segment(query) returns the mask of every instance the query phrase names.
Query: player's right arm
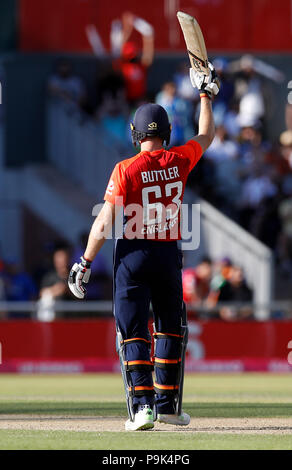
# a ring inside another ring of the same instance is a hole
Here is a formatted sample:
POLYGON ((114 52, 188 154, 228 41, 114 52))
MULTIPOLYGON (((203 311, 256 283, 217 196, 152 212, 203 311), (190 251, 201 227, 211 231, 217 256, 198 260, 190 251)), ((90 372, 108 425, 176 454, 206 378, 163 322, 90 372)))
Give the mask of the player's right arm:
POLYGON ((211 144, 214 138, 215 134, 215 127, 212 109, 212 105, 211 101, 208 96, 205 95, 201 97, 201 106, 200 111, 199 122, 198 135, 191 139, 199 143, 202 149, 203 154, 211 144))
POLYGON ((215 127, 212 110, 212 98, 219 93, 220 83, 213 65, 209 61, 209 77, 200 72, 195 71, 192 67, 190 70, 190 78, 192 85, 200 91, 201 105, 200 111, 198 135, 192 139, 199 143, 202 149, 203 154, 211 144, 215 135, 215 127))

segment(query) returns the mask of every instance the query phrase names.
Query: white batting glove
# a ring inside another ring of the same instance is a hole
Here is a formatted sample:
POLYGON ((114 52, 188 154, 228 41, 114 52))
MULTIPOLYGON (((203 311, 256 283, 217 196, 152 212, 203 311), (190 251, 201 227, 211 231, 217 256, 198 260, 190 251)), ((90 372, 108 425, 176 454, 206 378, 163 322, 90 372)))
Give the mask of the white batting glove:
POLYGON ((203 73, 199 72, 192 68, 190 68, 190 78, 192 86, 202 92, 206 92, 210 99, 219 93, 220 83, 214 67, 211 62, 208 62, 209 74, 207 75, 203 73))
POLYGON ((91 273, 91 268, 90 270, 91 262, 87 261, 82 255, 80 264, 76 263, 74 264, 70 272, 68 280, 68 285, 71 291, 77 298, 82 299, 86 296, 86 289, 84 284, 88 284, 91 273))

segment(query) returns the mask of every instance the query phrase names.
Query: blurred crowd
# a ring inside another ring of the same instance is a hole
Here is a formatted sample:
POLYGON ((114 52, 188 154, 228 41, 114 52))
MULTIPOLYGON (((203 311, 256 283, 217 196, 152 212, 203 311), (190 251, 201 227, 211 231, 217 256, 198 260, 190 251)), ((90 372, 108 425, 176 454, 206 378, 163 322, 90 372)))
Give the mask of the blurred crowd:
MULTIPOLYGON (((67 281, 71 266, 84 252, 88 234, 82 233, 78 246, 72 247, 62 240, 56 241, 49 249, 49 265, 46 261, 48 257, 44 256, 44 262, 36 268, 32 274, 23 271, 17 260, 9 259, 0 262, 0 301, 38 301, 37 311, 32 315, 31 311, 0 312, 0 318, 7 319, 35 318, 42 321, 50 321, 56 318, 67 318, 72 317, 72 312, 60 311, 56 312, 54 308, 55 301, 69 301, 75 299, 68 287, 67 281)), ((228 257, 215 261, 205 257, 196 266, 183 269, 183 284, 184 300, 194 315, 198 318, 205 318, 220 319, 228 321, 250 319, 254 318, 253 311, 251 305, 241 305, 241 303, 251 304, 253 299, 253 291, 247 286, 242 268, 233 264, 228 257), (221 305, 225 303, 233 303, 233 306, 221 305)), ((111 268, 107 264, 102 254, 100 252, 92 264, 91 280, 87 287, 86 300, 110 300, 112 296, 112 283, 111 268)))
POLYGON ((244 273, 241 267, 235 264, 234 265, 228 257, 213 261, 205 256, 197 266, 189 268, 183 270, 183 289, 184 301, 188 306, 189 312, 192 312, 197 318, 204 319, 210 318, 215 319, 220 319, 228 321, 254 319, 254 313, 252 308, 253 296, 253 292, 248 286, 244 277, 244 273))
MULTIPOLYGON (((248 54, 237 60, 227 60, 222 57, 213 58, 213 63, 221 81, 220 93, 213 103, 216 132, 214 141, 189 177, 188 184, 198 194, 234 220, 273 250, 277 267, 282 276, 292 280, 292 105, 286 104, 286 127, 276 141, 270 141, 267 123, 272 112, 273 98, 270 86, 271 81, 281 83, 284 78, 282 73, 270 65, 248 54)), ((106 51, 94 26, 88 26, 87 35, 95 55, 99 58, 108 57, 110 66, 103 68, 96 81, 95 96, 90 94, 86 81, 76 74, 69 59, 60 59, 48 81, 48 92, 79 107, 87 118, 95 120, 121 152, 130 146, 129 124, 137 106, 150 100, 162 105, 168 112, 172 126, 170 146, 183 144, 196 133, 200 104, 199 93, 194 90, 189 79, 189 64, 185 62, 180 64, 175 72, 156 94, 149 94, 147 87, 147 76, 154 57, 154 32, 151 25, 130 13, 125 13, 122 18, 112 21, 110 35, 111 51, 106 51)), ((225 258, 221 261, 205 259, 198 265, 183 272, 184 297, 186 302, 199 307, 196 314, 200 316, 207 316, 206 307, 218 318, 226 320, 253 318, 253 311, 249 308, 236 308, 217 307, 222 302, 252 302, 252 292, 245 282, 241 267, 232 264, 231 260, 225 258)), ((82 254, 86 237, 84 233, 78 247, 56 246, 52 255, 52 268, 38 275, 23 273, 13 259, 0 263, 0 299, 14 300, 57 299, 71 299, 66 283, 69 267, 82 254)), ((87 292, 90 300, 111 298, 109 285, 110 275, 101 253, 93 265, 93 276, 87 292)))
MULTIPOLYGON (((44 248, 44 252, 39 264, 30 274, 24 271, 18 261, 13 259, 0 260, 0 301, 12 301, 17 302, 34 301, 38 300, 38 308, 34 315, 38 320, 52 320, 55 318, 65 318, 69 315, 65 312, 54 312, 54 305, 55 301, 66 301, 75 299, 69 289, 67 284, 69 273, 73 263, 83 255, 88 237, 88 233, 82 233, 79 242, 75 247, 70 246, 66 241, 58 240, 51 244, 51 246, 44 248)), ((87 292, 87 300, 94 300, 111 299, 112 295, 111 269, 107 264, 103 255, 99 253, 92 264, 92 268, 91 281, 88 285, 87 292)), ((20 311, 14 312, 0 312, 0 318, 31 318, 31 311, 20 311)))

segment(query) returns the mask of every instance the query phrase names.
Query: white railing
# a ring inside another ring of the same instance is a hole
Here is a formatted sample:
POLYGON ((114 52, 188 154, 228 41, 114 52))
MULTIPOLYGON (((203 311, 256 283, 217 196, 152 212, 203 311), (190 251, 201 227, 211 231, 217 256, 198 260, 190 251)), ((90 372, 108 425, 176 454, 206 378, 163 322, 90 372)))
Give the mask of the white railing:
MULTIPOLYGON (((212 259, 217 259, 224 256, 230 258, 233 263, 237 264, 243 268, 245 277, 249 286, 253 289, 254 295, 253 300, 255 304, 264 306, 270 303, 273 297, 273 256, 272 251, 230 219, 224 215, 204 200, 200 200, 201 226, 201 237, 206 251, 212 259)), ((264 308, 257 308, 257 319, 264 319, 268 317, 268 311, 264 308)))
MULTIPOLYGON (((42 310, 45 305, 41 305, 41 301, 0 301, 0 331, 1 329, 1 319, 9 318, 9 313, 14 313, 13 320, 17 318, 18 313, 22 319, 22 313, 28 313, 29 318, 42 321, 51 321, 58 317, 59 312, 71 314, 76 318, 76 314, 79 314, 78 319, 86 318, 86 313, 89 313, 91 318, 93 317, 113 316, 112 300, 96 301, 58 301, 52 301, 49 306, 51 313, 51 316, 42 315, 42 310)), ((292 320, 292 301, 274 301, 267 304, 257 304, 245 302, 219 302, 212 309, 205 306, 193 305, 187 304, 187 310, 189 314, 195 313, 200 315, 204 313, 204 319, 208 318, 213 319, 215 314, 223 307, 227 307, 235 311, 242 309, 250 309, 253 313, 255 318, 258 318, 257 311, 268 310, 269 316, 273 313, 275 317, 282 319, 292 320)), ((48 306, 46 303, 46 309, 48 306)))
POLYGON ((123 143, 115 141, 114 137, 108 135, 96 121, 84 115, 74 104, 65 102, 51 98, 47 104, 47 157, 49 161, 65 175, 69 176, 71 180, 80 185, 90 194, 96 197, 97 200, 102 201, 105 188, 115 164, 123 158, 127 158, 133 154, 133 149, 127 142, 123 143))

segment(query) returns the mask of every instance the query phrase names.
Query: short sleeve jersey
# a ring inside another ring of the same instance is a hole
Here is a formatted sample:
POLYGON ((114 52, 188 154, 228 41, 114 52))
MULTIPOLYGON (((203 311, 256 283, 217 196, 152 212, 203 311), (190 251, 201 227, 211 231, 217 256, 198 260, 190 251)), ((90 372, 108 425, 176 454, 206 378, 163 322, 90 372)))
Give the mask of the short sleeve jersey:
POLYGON ((181 217, 180 211, 187 179, 190 172, 198 162, 202 154, 202 148, 198 142, 191 140, 182 146, 173 147, 168 150, 162 149, 151 152, 143 151, 131 158, 119 162, 114 168, 103 199, 114 204, 123 205, 125 217, 127 222, 124 229, 124 238, 139 238, 169 241, 181 239, 180 227, 181 217))

